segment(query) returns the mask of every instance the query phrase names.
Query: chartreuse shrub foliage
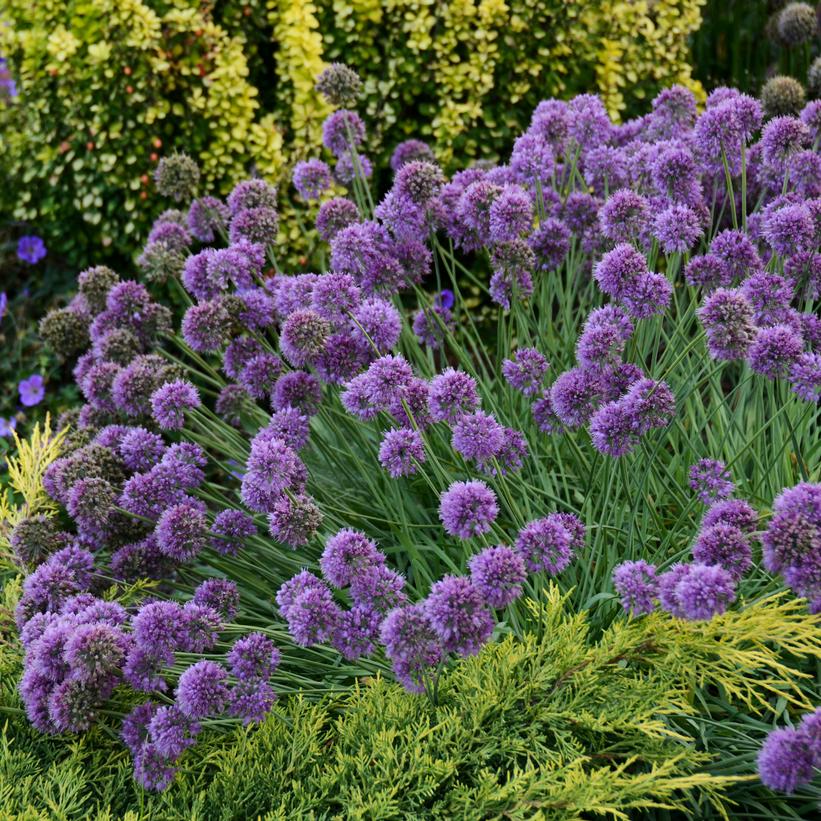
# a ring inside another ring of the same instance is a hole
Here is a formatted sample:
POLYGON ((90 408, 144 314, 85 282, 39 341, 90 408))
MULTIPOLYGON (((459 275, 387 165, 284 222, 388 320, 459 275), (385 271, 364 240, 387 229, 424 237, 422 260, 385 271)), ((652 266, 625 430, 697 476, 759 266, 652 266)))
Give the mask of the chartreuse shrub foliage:
POLYGON ((612 116, 639 109, 663 86, 677 81, 694 87, 687 59, 687 36, 699 26, 701 0, 584 0, 458 0, 442 3, 431 0, 350 1, 257 0, 203 3, 198 0, 86 0, 68 5, 60 0, 0 0, 0 54, 7 56, 19 95, 0 104, 0 157, 8 183, 0 195, 4 215, 36 225, 56 252, 66 253, 78 268, 111 253, 130 254, 159 208, 140 204, 157 202, 151 179, 158 155, 185 150, 202 164, 206 189, 226 191, 250 169, 272 180, 317 141, 320 124, 330 110, 313 89, 314 79, 326 61, 342 59, 368 76, 363 107, 372 124, 374 137, 388 152, 408 134, 435 142, 441 162, 499 152, 524 128, 535 104, 545 97, 598 88, 612 116))
MULTIPOLYGON (((283 699, 260 727, 204 737, 190 755, 174 788, 159 796, 147 796, 132 780, 130 758, 105 721, 71 745, 39 734, 23 719, 14 687, 20 668, 20 653, 8 645, 1 655, 3 725, 0 737, 0 803, 9 819, 162 819, 418 818, 632 818, 639 809, 680 809, 704 818, 733 816, 733 791, 750 788, 751 776, 734 774, 755 756, 755 744, 741 736, 727 744, 735 754, 731 763, 703 750, 702 739, 723 716, 699 717, 694 687, 723 692, 728 716, 742 705, 767 722, 772 694, 803 709, 809 704, 800 675, 782 659, 818 656, 817 628, 797 602, 776 596, 701 624, 673 622, 657 614, 643 620, 615 623, 598 638, 591 635, 584 613, 575 615, 555 586, 547 588, 541 607, 531 602, 538 629, 520 640, 510 636, 461 664, 442 679, 439 704, 409 696, 397 685, 376 677, 316 703, 298 695, 283 699)), ((4 631, 20 585, 6 585, 4 631)))

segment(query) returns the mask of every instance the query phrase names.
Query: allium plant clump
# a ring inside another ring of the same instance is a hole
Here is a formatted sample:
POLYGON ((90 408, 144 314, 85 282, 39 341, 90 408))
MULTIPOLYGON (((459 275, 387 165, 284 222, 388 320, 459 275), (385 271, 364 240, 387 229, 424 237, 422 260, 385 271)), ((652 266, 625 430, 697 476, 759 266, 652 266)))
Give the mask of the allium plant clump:
MULTIPOLYGON (((133 697, 120 733, 133 754, 135 777, 149 790, 167 788, 187 750, 205 729, 259 721, 274 708, 276 691, 322 691, 377 673, 392 675, 409 691, 438 700, 440 671, 507 632, 520 636, 534 627, 548 577, 600 627, 628 617, 704 623, 786 584, 816 612, 821 600, 821 475, 811 456, 819 393, 819 200, 805 196, 791 160, 813 144, 800 118, 776 118, 763 126, 759 102, 727 88, 698 116, 690 93, 678 86, 661 94, 643 119, 615 126, 595 95, 541 104, 506 164, 470 166, 447 178, 422 144, 396 154, 392 187, 378 193, 370 183, 367 124, 353 108, 335 110, 324 124, 322 148, 294 170, 293 182, 326 245, 327 271, 283 271, 279 264, 277 190, 259 178, 239 184, 224 202, 209 197, 207 227, 201 198, 188 204, 191 242, 150 278, 184 310, 176 317, 137 280, 99 277, 99 287, 67 308, 88 340, 73 369, 84 399, 70 446, 45 474, 44 490, 67 511, 72 528, 32 551, 25 528, 16 535, 27 577, 16 615, 27 658, 21 689, 30 721, 45 732, 79 732, 121 710, 120 692, 133 697), (478 325, 461 292, 467 278, 498 315, 497 329, 478 325), (148 592, 126 607, 100 596, 112 584, 146 584, 148 592)), ((338 66, 321 81, 328 98, 353 106, 358 85, 338 66)), ((764 770, 778 772, 780 750, 765 755, 764 770)))

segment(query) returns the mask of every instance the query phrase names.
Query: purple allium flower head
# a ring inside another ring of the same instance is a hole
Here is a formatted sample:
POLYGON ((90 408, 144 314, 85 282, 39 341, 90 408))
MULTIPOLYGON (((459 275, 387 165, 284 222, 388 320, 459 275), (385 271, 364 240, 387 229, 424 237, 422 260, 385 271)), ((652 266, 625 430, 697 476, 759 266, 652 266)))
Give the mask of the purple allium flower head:
POLYGON ((631 408, 636 417, 638 433, 643 434, 654 428, 663 428, 670 424, 675 415, 676 407, 676 400, 667 383, 646 378, 638 380, 632 384, 621 401, 631 408))
POLYGON ((265 513, 271 512, 278 498, 286 489, 299 490, 303 487, 306 479, 306 470, 297 453, 282 440, 277 439, 257 440, 252 447, 246 464, 247 468, 241 483, 241 496, 244 503, 253 510, 265 513))
POLYGON ((790 311, 790 304, 792 297, 792 288, 782 276, 762 270, 754 273, 746 279, 742 285, 741 290, 750 302, 754 310, 754 320, 757 325, 775 325, 786 321, 790 311))
POLYGON ((143 692, 166 691, 169 686, 162 674, 165 667, 174 661, 173 651, 161 652, 150 651, 140 644, 133 644, 129 650, 123 669, 123 676, 126 682, 136 691, 143 692))
POLYGON ((550 397, 554 412, 562 424, 570 428, 580 427, 586 423, 595 411, 601 399, 600 375, 593 370, 577 367, 559 375, 551 388, 550 397))
POLYGON ((156 465, 146 473, 135 474, 125 483, 118 505, 134 515, 156 520, 166 508, 173 504, 180 502, 184 498, 184 494, 176 479, 175 471, 161 465, 156 465))
POLYGON ((54 725, 59 731, 76 733, 88 730, 97 719, 97 707, 101 694, 98 685, 90 683, 82 679, 70 677, 60 683, 52 690, 48 699, 48 710, 49 716, 54 725))
POLYGON ((189 307, 183 318, 181 329, 184 340, 192 349, 200 353, 207 353, 217 351, 227 340, 227 333, 233 324, 224 300, 215 298, 189 307))
POLYGON ((722 567, 717 565, 694 564, 687 566, 687 571, 676 584, 673 595, 683 617, 690 620, 708 620, 714 616, 722 614, 735 598, 735 587, 732 575, 722 567))
POLYGON ((432 420, 428 409, 429 385, 426 380, 414 376, 403 386, 402 390, 396 393, 387 405, 387 409, 401 427, 423 430, 430 426, 432 420))
POLYGON ((701 525, 702 529, 706 529, 718 524, 726 524, 731 525, 746 533, 755 531, 758 517, 756 512, 746 500, 734 499, 715 502, 707 511, 703 517, 701 525))
POLYGON ((482 178, 472 183, 466 187, 459 201, 457 216, 468 229, 474 232, 481 238, 489 237, 490 228, 490 209, 495 199, 500 195, 502 188, 482 178))
POLYGON ((640 424, 633 406, 623 398, 622 399, 604 404, 591 416, 589 429, 592 443, 599 452, 617 458, 630 452, 638 445, 640 434, 640 424))
POLYGON ((317 214, 316 221, 316 228, 320 238, 329 243, 334 239, 339 232, 360 220, 360 216, 356 205, 349 199, 337 197, 322 204, 317 214))
POLYGON ((569 100, 568 135, 580 148, 584 149, 608 141, 612 127, 611 122, 601 98, 593 94, 581 94, 569 100))
POLYGON ((258 679, 238 682, 230 691, 228 709, 230 715, 240 718, 245 726, 254 722, 261 722, 270 711, 276 699, 276 695, 271 687, 266 681, 258 679))
POLYGON ((621 299, 634 279, 649 272, 645 257, 632 246, 626 243, 621 243, 604 255, 594 268, 594 276, 603 292, 616 299, 621 299))
POLYGON ((555 270, 564 260, 570 248, 571 231, 562 220, 555 217, 549 217, 542 221, 528 239, 528 243, 535 256, 537 264, 541 270, 550 271, 555 270))
POLYGON ((142 605, 138 611, 132 618, 132 633, 136 644, 144 650, 155 654, 160 657, 167 657, 184 644, 186 637, 186 627, 183 608, 178 603, 169 601, 153 601, 142 605))
POLYGON ((790 369, 789 378, 793 392, 804 401, 817 403, 821 402, 821 353, 803 353, 795 361, 790 369))
POLYGON ((385 556, 378 549, 375 543, 361 532, 350 529, 342 529, 329 539, 320 560, 320 565, 323 575, 332 586, 339 588, 344 588, 350 585, 354 577, 371 567, 385 564, 385 556))
POLYGON ((384 614, 395 607, 403 605, 407 602, 407 596, 403 590, 405 582, 405 578, 382 563, 365 568, 352 576, 350 586, 350 595, 355 606, 364 608, 384 614))
MULTIPOLYGON (((533 188, 540 185, 549 188, 554 167, 553 147, 541 136, 537 133, 530 131, 521 135, 515 140, 510 159, 510 170, 515 181, 533 188)), ((488 183, 493 184, 494 180, 492 175, 488 175, 488 183)))
POLYGON ((411 692, 424 692, 424 676, 431 674, 442 658, 442 645, 427 615, 424 603, 395 608, 386 617, 380 626, 380 638, 385 647, 386 656, 392 661, 394 672, 405 688, 411 692))
POLYGON ((169 506, 160 516, 155 533, 160 550, 166 555, 178 561, 188 561, 195 557, 208 543, 207 533, 208 527, 205 513, 202 508, 189 502, 169 506))
POLYGON ((330 640, 342 616, 342 610, 334 600, 331 592, 323 582, 319 582, 306 587, 294 597, 286 610, 280 607, 294 641, 301 646, 308 646, 330 640))
POLYGON ((132 427, 122 437, 117 450, 128 470, 135 472, 147 471, 161 459, 167 448, 162 437, 141 427, 132 427))
POLYGON ((710 254, 716 257, 725 265, 729 272, 726 284, 735 279, 742 279, 762 269, 761 259, 752 241, 743 231, 736 229, 727 229, 715 235, 710 244, 710 254))
POLYGON ((695 561, 707 565, 719 565, 729 572, 734 582, 738 582, 752 565, 751 552, 751 547, 747 538, 740 529, 730 524, 720 523, 702 529, 693 545, 692 554, 695 561))
POLYGON ((205 453, 199 445, 187 442, 182 442, 170 446, 163 455, 160 466, 174 471, 175 479, 178 486, 190 490, 201 485, 205 475, 203 469, 208 462, 205 453))
POLYGON ((788 376, 794 364, 799 358, 803 351, 803 339, 794 329, 787 325, 777 325, 770 327, 759 328, 757 334, 748 351, 748 362, 753 370, 771 379, 788 376))
POLYGON ((725 157, 732 172, 736 172, 740 163, 740 150, 742 142, 742 126, 732 109, 732 100, 727 103, 710 108, 698 117, 694 129, 693 136, 698 153, 709 170, 717 172, 723 168, 722 154, 725 157))
POLYGON ((297 451, 307 444, 310 435, 309 424, 309 418, 296 408, 287 407, 272 413, 268 425, 260 430, 252 441, 252 447, 254 442, 266 439, 281 439, 290 447, 297 451))
POLYGON ((652 612, 654 608, 654 602, 657 592, 656 567, 642 560, 623 562, 615 567, 612 575, 612 579, 615 590, 620 596, 623 609, 635 615, 640 615, 652 612))
POLYGON ((512 241, 495 245, 491 255, 491 264, 494 272, 489 284, 489 292, 491 299, 506 309, 510 309, 513 298, 524 299, 533 293, 533 284, 531 273, 536 267, 535 254, 523 239, 516 239, 512 241))
POLYGON ((136 706, 123 719, 120 736, 133 755, 137 754, 144 743, 148 738, 148 727, 152 718, 161 706, 150 700, 136 706))
POLYGON ((503 428, 502 445, 494 456, 492 461, 480 464, 480 468, 485 474, 495 476, 500 474, 506 475, 520 470, 528 454, 528 446, 526 437, 519 431, 511 428, 503 428))
POLYGON ((280 652, 269 638, 260 633, 251 633, 236 640, 227 655, 227 660, 232 674, 241 680, 256 678, 268 679, 272 674, 279 664, 281 656, 280 652))
MULTIPOLYGON (((375 209, 374 216, 386 226, 395 239, 400 242, 424 242, 429 234, 434 216, 430 210, 431 204, 425 205, 416 204, 407 194, 401 193, 395 188, 388 192, 375 209)), ((434 199, 433 204, 438 201, 434 199)))
POLYGON ((491 489, 482 481, 475 480, 467 482, 454 482, 440 497, 439 515, 446 532, 450 535, 465 539, 488 532, 499 511, 495 495, 491 489))
POLYGON ((295 311, 301 309, 311 308, 313 288, 318 278, 317 274, 309 273, 297 275, 278 275, 266 281, 266 286, 274 297, 276 310, 279 315, 283 319, 295 311))
POLYGON ((283 368, 283 362, 277 355, 262 351, 249 357, 242 368, 237 379, 242 388, 254 399, 261 399, 270 395, 282 374, 283 368))
POLYGON ((691 128, 695 122, 697 114, 695 97, 691 90, 677 84, 661 90, 652 102, 652 113, 650 117, 650 127, 653 133, 662 138, 674 137, 683 130, 691 128))
POLYGON ((654 152, 644 161, 649 160, 649 170, 652 183, 663 198, 660 202, 671 201, 695 206, 702 201, 702 191, 695 160, 690 149, 680 142, 673 141, 659 151, 654 152))
POLYGON ((533 210, 530 197, 525 190, 516 185, 508 185, 503 188, 499 195, 490 206, 489 218, 490 240, 495 243, 510 241, 529 231, 532 226, 533 216, 533 210))
POLYGON ((103 412, 112 413, 116 411, 116 407, 113 397, 113 383, 122 368, 113 362, 103 361, 92 365, 85 374, 79 386, 90 405, 103 412))
POLYGON ((401 330, 401 318, 396 308, 388 300, 378 297, 372 297, 365 300, 354 310, 351 325, 351 333, 363 349, 372 352, 374 346, 381 352, 386 352, 392 349, 398 342, 401 330))
POLYGON ((577 359, 582 366, 592 369, 619 364, 626 343, 632 335, 634 328, 633 323, 623 310, 615 306, 607 305, 592 311, 585 323, 584 329, 577 343, 577 359))
POLYGON ((755 328, 753 324, 753 308, 749 301, 739 289, 718 288, 706 298, 698 314, 706 334, 709 353, 714 359, 729 360, 744 358, 755 336, 755 328))
POLYGON ((446 421, 453 424, 462 416, 472 412, 479 406, 479 400, 477 386, 475 380, 467 374, 452 368, 448 368, 431 380, 428 401, 428 407, 433 421, 446 421))
POLYGON ((183 427, 185 420, 184 411, 197 408, 201 403, 198 391, 191 383, 185 380, 177 380, 167 383, 158 388, 151 396, 152 415, 154 419, 161 428, 167 430, 177 430, 183 427))
POLYGON ((184 714, 175 706, 165 706, 157 708, 148 724, 148 733, 150 742, 159 754, 171 760, 178 758, 185 750, 194 745, 196 736, 200 731, 200 725, 184 714))
POLYGON ((434 154, 431 148, 425 143, 416 139, 409 139, 398 144, 394 150, 390 160, 390 166, 393 171, 397 172, 405 165, 411 162, 418 161, 426 161, 431 163, 435 162, 434 154))
POLYGON ((462 415, 453 425, 452 442, 453 448, 467 460, 473 460, 480 464, 484 463, 494 458, 503 445, 504 429, 493 416, 479 410, 471 413, 462 415))
POLYGON ((32 265, 36 264, 46 256, 47 250, 44 242, 42 238, 36 235, 24 235, 18 241, 16 254, 19 260, 32 265))
POLYGON ((806 124, 800 118, 788 116, 773 117, 762 130, 761 141, 763 152, 763 159, 766 164, 776 169, 785 170, 788 161, 791 156, 806 147, 810 141, 810 133, 806 124))
POLYGON ((603 197, 610 191, 624 187, 628 184, 625 152, 616 147, 607 145, 599 145, 590 149, 583 155, 582 160, 585 180, 597 196, 603 197))
POLYGON ((792 155, 789 160, 788 173, 796 192, 804 198, 816 198, 821 197, 821 157, 816 151, 808 150, 803 150, 792 155))
POLYGON ((228 376, 233 379, 238 379, 248 362, 256 355, 263 353, 263 349, 260 343, 252 337, 246 336, 241 336, 232 340, 226 349, 223 358, 223 369, 228 376))
POLYGON ((576 519, 566 519, 564 514, 551 514, 546 517, 531 521, 520 530, 515 545, 516 549, 523 557, 529 572, 545 571, 551 575, 555 575, 563 571, 569 564, 573 557, 574 550, 579 549, 583 546, 584 534, 584 526, 576 519), (581 525, 580 533, 577 525, 581 525))
POLYGON ((333 333, 327 338, 324 350, 314 363, 318 375, 325 382, 335 384, 342 384, 354 378, 361 370, 367 362, 369 353, 354 335, 348 332, 333 333))
POLYGON ((684 253, 690 250, 703 235, 703 228, 698 214, 689 206, 681 204, 674 204, 656 215, 653 222, 653 234, 659 241, 661 247, 668 255, 675 252, 684 253))
POLYGON ((778 254, 785 256, 810 252, 816 247, 817 243, 812 213, 805 203, 796 203, 778 208, 764 215, 764 237, 773 250, 778 254))
POLYGON ((365 384, 369 401, 374 407, 387 407, 395 396, 402 393, 409 384, 413 378, 413 372, 410 365, 401 354, 395 355, 388 354, 372 362, 365 375, 365 384))
POLYGON ((444 183, 444 176, 439 166, 432 162, 424 160, 417 160, 406 163, 397 171, 394 182, 394 191, 401 197, 406 197, 412 203, 418 206, 427 206, 438 194, 444 183))
POLYGON ((185 603, 183 607, 183 617, 185 625, 185 638, 180 649, 187 652, 196 653, 201 653, 206 650, 214 647, 222 624, 220 614, 210 607, 199 604, 193 600, 185 603))
POLYGON ((534 110, 528 130, 539 135, 554 148, 557 154, 562 153, 567 135, 570 116, 568 104, 564 101, 553 99, 547 99, 539 102, 534 110))
POLYGON ((293 549, 303 546, 313 537, 321 524, 323 517, 313 498, 303 493, 289 495, 283 494, 275 501, 273 508, 269 515, 269 531, 274 538, 293 549))
POLYGON ((600 210, 598 216, 602 231, 607 238, 615 242, 621 242, 626 239, 635 242, 643 236, 647 228, 649 217, 649 205, 645 197, 630 189, 624 188, 615 191, 606 201, 600 210))
POLYGON ((701 459, 689 468, 689 481, 690 487, 704 504, 709 506, 718 501, 725 500, 731 496, 735 488, 725 464, 719 461, 710 459, 701 459))
POLYGON ((227 673, 223 667, 215 662, 203 659, 185 670, 181 675, 177 686, 176 701, 181 712, 187 716, 195 719, 218 715, 223 712, 228 696, 228 690, 226 686, 227 673))
POLYGON ((315 360, 323 351, 330 329, 328 321, 309 308, 295 311, 289 315, 282 328, 280 338, 280 348, 284 356, 292 365, 299 367, 315 360))
POLYGON ((675 594, 676 587, 683 577, 687 575, 691 566, 690 564, 677 563, 672 566, 665 572, 657 576, 658 580, 658 587, 657 592, 660 605, 665 611, 678 618, 683 618, 684 616, 681 606, 675 594))
POLYGON ((539 394, 543 389, 544 377, 549 366, 545 357, 535 348, 519 348, 514 355, 513 359, 504 359, 502 365, 502 373, 506 381, 514 388, 527 396, 539 394))
POLYGON ((233 620, 238 610, 240 598, 239 591, 235 582, 227 579, 215 578, 209 578, 199 584, 194 593, 193 601, 199 605, 213 610, 219 614, 223 621, 229 622, 233 620))
POLYGON ((98 534, 104 539, 109 533, 109 526, 112 515, 112 508, 116 504, 118 493, 109 482, 102 478, 90 477, 77 481, 71 486, 66 503, 66 509, 81 531, 85 531, 87 535, 98 534))
POLYGON ((316 414, 322 399, 322 388, 320 382, 314 375, 304 371, 292 371, 281 375, 275 384, 271 396, 271 403, 275 411, 290 407, 296 408, 305 415, 310 417, 316 414))
POLYGON ((347 382, 340 397, 343 407, 351 414, 365 421, 372 419, 377 415, 380 409, 371 402, 367 374, 360 374, 347 382))
POLYGON ((407 428, 398 428, 385 432, 379 450, 379 461, 392 478, 414 474, 417 469, 417 463, 425 462, 425 453, 421 436, 418 431, 407 428))
POLYGON ((274 300, 263 288, 249 288, 237 294, 235 298, 239 300, 238 311, 238 320, 245 327, 251 330, 260 330, 270 327, 276 319, 276 312, 274 300))
POLYGON ((784 574, 786 582, 800 595, 813 600, 817 598, 821 580, 819 557, 821 546, 821 484, 802 483, 782 492, 773 503, 773 516, 762 539, 764 567, 770 572, 784 574))
POLYGON ((150 791, 161 792, 169 786, 177 771, 171 762, 159 752, 154 744, 145 742, 134 755, 134 778, 143 788, 150 791))
POLYGON ((412 329, 420 344, 425 345, 434 350, 440 348, 443 343, 446 333, 454 331, 455 325, 453 315, 449 308, 435 306, 431 308, 422 308, 415 313, 412 325, 412 329))
POLYGON ((341 109, 332 113, 323 123, 323 143, 325 147, 338 157, 358 147, 365 139, 365 125, 357 113, 351 110, 341 109))
POLYGON ((187 216, 187 223, 189 231, 199 241, 205 243, 213 242, 217 233, 225 230, 229 216, 229 210, 226 204, 217 198, 210 196, 206 196, 192 200, 187 216))
POLYGON ((227 202, 231 215, 235 214, 244 209, 263 207, 276 208, 277 189, 265 181, 257 178, 243 181, 237 184, 228 196, 227 202))
POLYGON ((30 407, 35 406, 41 402, 45 395, 45 389, 43 377, 38 374, 34 374, 22 380, 18 383, 18 392, 20 401, 23 406, 30 407))
POLYGON ((231 243, 236 243, 244 240, 266 246, 275 242, 279 224, 279 219, 276 208, 261 206, 241 210, 232 215, 229 228, 229 238, 231 243))
POLYGON ((762 782, 771 789, 790 794, 799 787, 809 783, 814 775, 812 747, 802 733, 794 728, 784 728, 771 731, 758 754, 758 772, 762 782))
POLYGON ((804 715, 798 728, 798 731, 804 738, 809 745, 813 756, 814 765, 817 769, 821 758, 821 708, 817 708, 814 712, 808 713, 804 715))
POLYGON ((471 582, 490 606, 495 609, 503 609, 522 594, 522 585, 528 576, 522 555, 506 545, 487 548, 467 561, 470 569, 471 582))
POLYGON ((531 406, 531 412, 539 430, 544 433, 551 434, 558 434, 563 433, 564 428, 553 408, 550 392, 550 390, 545 390, 540 397, 531 406))
POLYGON ((808 128, 810 132, 810 139, 813 144, 817 144, 818 139, 821 134, 821 100, 816 99, 807 103, 800 113, 800 119, 808 128))
POLYGON ((673 288, 665 276, 659 273, 646 273, 636 277, 628 283, 622 298, 625 307, 630 315, 637 319, 643 319, 653 315, 664 313, 671 300, 673 288))
POLYGON ((302 198, 308 200, 316 200, 326 191, 330 188, 332 183, 330 169, 326 163, 318 159, 312 159, 307 161, 298 162, 294 167, 292 174, 292 182, 297 191, 302 198))
POLYGON ((489 639, 494 629, 494 620, 493 615, 481 593, 468 578, 448 575, 433 585, 427 598, 423 603, 426 614, 445 651, 454 652, 462 656, 475 655, 489 639))
POLYGON ((373 168, 369 158, 364 154, 356 154, 356 161, 358 164, 358 170, 355 165, 353 157, 351 153, 347 152, 339 157, 334 167, 333 176, 338 183, 351 189, 358 173, 367 180, 372 176, 373 168))
POLYGON ((361 304, 361 290, 357 285, 353 277, 349 274, 330 273, 317 277, 312 292, 313 310, 328 321, 339 324, 347 321, 348 315, 361 304))

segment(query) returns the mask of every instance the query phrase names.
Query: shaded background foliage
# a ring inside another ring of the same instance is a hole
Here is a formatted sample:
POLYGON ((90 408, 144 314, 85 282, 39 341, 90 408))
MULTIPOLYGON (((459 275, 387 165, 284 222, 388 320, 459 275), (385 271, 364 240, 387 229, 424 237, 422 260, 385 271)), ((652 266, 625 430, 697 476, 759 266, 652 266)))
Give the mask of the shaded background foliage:
POLYGON ((53 250, 76 268, 129 256, 159 210, 151 178, 158 157, 176 150, 191 153, 203 166, 205 187, 224 191, 250 171, 275 180, 316 141, 327 107, 312 87, 323 62, 342 59, 367 77, 362 111, 377 128, 371 143, 379 159, 409 134, 433 141, 446 168, 453 157, 492 156, 507 149, 540 99, 598 89, 613 116, 640 112, 660 88, 676 81, 691 85, 687 36, 699 26, 701 0, 593 0, 454 0, 443 4, 427 0, 350 0, 346 2, 279 0, 216 3, 191 0, 86 0, 68 5, 58 0, 0 0, 0 47, 18 84, 19 96, 0 105, 1 168, 9 181, 0 199, 0 215, 36 226, 53 250))

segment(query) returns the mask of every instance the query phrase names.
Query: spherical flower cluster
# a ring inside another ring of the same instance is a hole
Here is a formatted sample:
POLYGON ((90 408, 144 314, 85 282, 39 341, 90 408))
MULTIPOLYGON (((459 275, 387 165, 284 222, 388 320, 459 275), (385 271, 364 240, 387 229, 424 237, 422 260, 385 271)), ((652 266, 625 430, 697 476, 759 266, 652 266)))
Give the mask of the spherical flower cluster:
POLYGON ((416 472, 417 465, 425 461, 425 454, 422 439, 418 431, 406 428, 399 428, 388 431, 384 435, 379 450, 379 461, 393 478, 410 475, 416 472))
POLYGON ((201 402, 198 391, 190 382, 183 380, 176 380, 164 384, 153 393, 151 397, 152 414, 154 419, 161 428, 167 430, 174 430, 182 428, 185 420, 184 411, 194 409, 200 406, 201 402))
POLYGON ((548 368, 548 363, 545 357, 535 348, 519 348, 514 355, 513 359, 505 359, 502 364, 502 374, 507 382, 514 388, 527 396, 539 394, 543 387, 544 377, 548 368))
POLYGON ((710 505, 716 502, 729 498, 733 492, 735 488, 725 464, 719 461, 710 459, 702 459, 689 468, 689 482, 691 488, 705 505, 710 505))
POLYGON ((445 577, 433 585, 428 596, 424 601, 425 613, 444 650, 463 656, 475 655, 491 636, 495 625, 492 613, 487 603, 479 590, 469 578, 450 575, 445 577))
POLYGON ((635 615, 641 615, 651 612, 654 608, 654 600, 657 594, 656 568, 643 560, 623 562, 615 567, 612 576, 613 584, 616 591, 620 596, 623 608, 635 615))
POLYGON ((439 515, 446 532, 450 535, 466 539, 488 532, 499 511, 495 495, 483 481, 475 480, 467 482, 454 482, 440 497, 439 515))
POLYGON ((503 609, 522 594, 522 585, 527 577, 525 562, 521 554, 507 546, 488 547, 469 560, 471 582, 492 608, 503 609))
POLYGON ((292 179, 294 186, 301 197, 307 200, 313 200, 317 199, 330 188, 332 183, 330 170, 326 163, 317 159, 299 162, 295 165, 292 174, 292 179))

